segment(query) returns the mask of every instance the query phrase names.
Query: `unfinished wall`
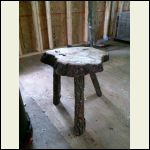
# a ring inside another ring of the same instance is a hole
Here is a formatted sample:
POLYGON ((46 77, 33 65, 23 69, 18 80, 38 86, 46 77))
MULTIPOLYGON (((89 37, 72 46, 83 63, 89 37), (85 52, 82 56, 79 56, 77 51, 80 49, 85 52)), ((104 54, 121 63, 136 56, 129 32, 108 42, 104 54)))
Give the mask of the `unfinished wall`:
MULTIPOLYGON (((42 51, 47 49, 65 46, 68 44, 67 27, 68 29, 67 18, 67 7, 66 5, 67 1, 49 1, 46 5, 46 1, 20 1, 19 4, 19 16, 20 24, 19 28, 20 38, 20 48, 19 55, 21 56, 25 54, 31 54, 35 52, 42 52, 42 51), (50 33, 49 29, 50 31, 51 29, 51 35, 50 33)), ((82 43, 84 40, 84 26, 85 18, 84 20, 85 2, 83 1, 76 2, 74 1, 70 1, 71 3, 71 11, 72 15, 71 20, 71 25, 72 31, 71 36, 72 44, 82 43)))
MULTIPOLYGON (((88 1, 19 1, 19 24, 20 48, 19 55, 22 56, 29 54, 40 53, 47 49, 51 49, 53 48, 66 46, 68 44, 79 44, 85 42, 87 42, 88 38, 88 1)), ((92 12, 93 10, 94 14, 92 19, 94 28, 93 32, 94 38, 94 42, 102 38, 103 38, 105 22, 106 8, 106 1, 92 1, 93 5, 92 12)), ((108 1, 112 3, 111 4, 110 14, 108 34, 108 36, 114 37, 113 36, 115 32, 115 28, 117 13, 124 11, 130 11, 130 1, 108 1)))

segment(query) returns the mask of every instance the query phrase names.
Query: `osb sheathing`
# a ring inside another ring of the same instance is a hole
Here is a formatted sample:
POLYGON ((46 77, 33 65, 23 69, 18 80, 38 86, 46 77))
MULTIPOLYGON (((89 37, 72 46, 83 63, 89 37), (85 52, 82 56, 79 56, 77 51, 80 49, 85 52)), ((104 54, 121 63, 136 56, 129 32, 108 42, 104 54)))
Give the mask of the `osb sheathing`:
MULTIPOLYGON (((116 31, 116 27, 117 15, 119 12, 121 6, 119 5, 122 1, 112 1, 112 5, 115 4, 114 9, 114 11, 112 6, 110 15, 109 30, 109 35, 110 37, 114 37, 116 31)), ((122 12, 129 11, 130 11, 130 1, 123 1, 122 11, 122 12)))
POLYGON ((130 11, 130 1, 117 1, 117 13, 119 11, 120 7, 119 3, 123 2, 123 6, 122 10, 123 12, 126 11, 130 11))
POLYGON ((67 24, 66 19, 67 19, 66 16, 66 2, 64 1, 51 1, 50 4, 51 17, 52 27, 52 32, 54 47, 59 47, 67 45, 67 27, 66 22, 67 24))
POLYGON ((130 11, 130 1, 124 1, 123 7, 123 11, 130 11))
POLYGON ((48 37, 47 21, 46 17, 46 13, 45 2, 44 1, 40 1, 38 2, 39 12, 40 22, 41 26, 42 40, 43 45, 43 49, 48 49, 49 48, 48 37))
POLYGON ((25 54, 32 52, 36 52, 36 44, 37 44, 36 42, 35 33, 33 25, 33 20, 32 13, 31 2, 21 1, 20 0, 19 7, 19 36, 21 40, 20 39, 21 45, 22 53, 25 54))
POLYGON ((104 24, 105 12, 105 5, 106 1, 95 1, 94 5, 95 11, 95 17, 93 18, 94 24, 94 35, 95 41, 96 41, 103 37, 104 24))
POLYGON ((72 9, 72 42, 73 44, 82 43, 84 40, 84 25, 85 19, 84 21, 85 11, 85 2, 83 1, 72 1, 72 5, 71 3, 72 9))

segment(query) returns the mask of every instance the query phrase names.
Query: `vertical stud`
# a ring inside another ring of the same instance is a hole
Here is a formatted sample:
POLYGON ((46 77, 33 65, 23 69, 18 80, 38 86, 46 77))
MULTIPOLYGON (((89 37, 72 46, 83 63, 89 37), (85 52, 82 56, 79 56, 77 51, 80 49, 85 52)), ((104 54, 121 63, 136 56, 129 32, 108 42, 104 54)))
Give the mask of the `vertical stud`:
POLYGON ((36 38, 37 42, 37 49, 40 53, 43 49, 42 36, 40 22, 39 14, 38 1, 31 1, 32 10, 33 16, 33 22, 35 33, 36 38))
POLYGON ((50 6, 50 1, 45 1, 46 12, 47 22, 48 35, 49 43, 49 48, 52 49, 53 47, 53 42, 52 29, 51 17, 50 6))
POLYGON ((111 5, 111 1, 106 1, 105 14, 104 27, 103 39, 106 40, 108 40, 108 32, 110 17, 111 5))
POLYGON ((67 33, 68 45, 72 45, 72 10, 71 1, 66 1, 66 5, 67 15, 67 33))
POLYGON ((84 32, 84 40, 87 44, 88 40, 88 1, 85 1, 85 19, 84 32))

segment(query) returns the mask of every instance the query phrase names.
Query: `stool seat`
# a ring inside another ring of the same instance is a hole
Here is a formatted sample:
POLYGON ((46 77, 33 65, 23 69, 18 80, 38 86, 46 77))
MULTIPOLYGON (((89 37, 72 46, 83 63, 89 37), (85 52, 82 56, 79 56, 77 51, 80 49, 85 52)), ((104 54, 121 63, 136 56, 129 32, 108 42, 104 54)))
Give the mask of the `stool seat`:
POLYGON ((46 51, 40 60, 44 63, 51 65, 55 69, 56 73, 60 75, 73 77, 77 76, 86 75, 86 74, 99 72, 103 70, 102 62, 103 64, 103 62, 108 60, 109 58, 109 57, 108 53, 91 47, 71 47, 67 48, 59 48, 51 50, 46 51))

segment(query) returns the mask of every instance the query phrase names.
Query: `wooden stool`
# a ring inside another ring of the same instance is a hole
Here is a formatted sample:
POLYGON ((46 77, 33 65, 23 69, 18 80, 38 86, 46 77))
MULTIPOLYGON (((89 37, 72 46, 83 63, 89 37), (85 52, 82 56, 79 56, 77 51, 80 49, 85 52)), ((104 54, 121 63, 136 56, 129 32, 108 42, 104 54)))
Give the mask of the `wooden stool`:
POLYGON ((60 96, 61 88, 61 76, 65 76, 74 77, 74 81, 75 99, 75 110, 74 127, 74 131, 75 135, 80 135, 84 133, 85 128, 84 107, 84 77, 86 74, 90 74, 91 79, 93 83, 96 93, 99 96, 103 95, 102 94, 97 78, 95 73, 103 71, 103 67, 102 63, 108 60, 109 60, 109 56, 107 52, 102 51, 91 47, 71 47, 67 48, 59 48, 51 50, 46 51, 41 58, 42 62, 51 66, 54 68, 53 77, 53 102, 54 106, 59 104, 61 95, 60 96))

